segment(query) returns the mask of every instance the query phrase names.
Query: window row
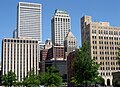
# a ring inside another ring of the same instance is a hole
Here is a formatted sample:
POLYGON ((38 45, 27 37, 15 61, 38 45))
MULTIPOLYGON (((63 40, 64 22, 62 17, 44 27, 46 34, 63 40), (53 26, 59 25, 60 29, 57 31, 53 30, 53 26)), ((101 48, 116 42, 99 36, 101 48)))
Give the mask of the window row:
MULTIPOLYGON (((104 40, 102 39, 107 40, 109 39, 110 40, 120 40, 120 37, 109 37, 103 36, 99 36, 99 40, 100 39, 104 40)), ((92 36, 92 39, 96 39, 96 36, 92 36)))
POLYGON ((113 55, 117 55, 118 52, 109 52, 107 51, 103 52, 105 51, 100 51, 100 54, 108 54, 113 55))
MULTIPOLYGON (((98 34, 103 34, 116 35, 120 35, 120 31, 115 31, 103 30, 98 30, 98 34)), ((93 29, 92 28, 92 33, 95 34, 96 34, 97 30, 93 29)))
MULTIPOLYGON (((109 40, 107 39, 112 40, 120 40, 120 38, 116 37, 109 37, 99 36, 99 39, 109 40)), ((94 38, 93 37, 93 39, 94 39, 94 38)))
POLYGON ((100 62, 100 65, 119 65, 119 63, 117 62, 100 62))
POLYGON ((15 42, 20 43, 38 43, 38 41, 26 40, 16 40, 4 39, 4 42, 13 42, 17 43, 15 42))
POLYGON ((56 21, 61 21, 66 22, 70 22, 70 19, 59 18, 55 18, 56 21))
MULTIPOLYGON (((117 55, 119 53, 117 52, 111 52, 107 51, 103 52, 105 51, 100 51, 99 54, 104 54, 117 55)), ((93 51, 93 54, 98 54, 98 52, 97 51, 93 51)))
POLYGON ((101 72, 102 77, 103 76, 107 75, 105 76, 110 76, 110 72, 106 72, 106 75, 105 72, 101 72))
POLYGON ((103 46, 99 46, 99 49, 103 49, 107 50, 105 49, 109 50, 107 49, 114 50, 118 50, 118 47, 115 47, 111 46, 113 47, 103 46))
POLYGON ((118 58, 114 57, 100 57, 100 60, 116 60, 118 58))
POLYGON ((110 67, 112 68, 108 67, 100 67, 100 70, 120 70, 120 67, 110 67))

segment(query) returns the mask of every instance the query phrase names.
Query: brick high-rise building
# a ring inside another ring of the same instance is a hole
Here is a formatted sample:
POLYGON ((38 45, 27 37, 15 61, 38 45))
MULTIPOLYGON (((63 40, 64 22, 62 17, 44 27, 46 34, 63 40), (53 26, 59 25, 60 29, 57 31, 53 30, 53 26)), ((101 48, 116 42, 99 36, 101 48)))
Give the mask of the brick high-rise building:
POLYGON ((120 42, 120 27, 114 27, 109 25, 109 22, 92 22, 92 17, 90 16, 83 16, 81 19, 81 27, 82 39, 82 43, 87 42, 88 42, 89 45, 90 43, 91 51, 91 55, 92 59, 95 59, 96 63, 100 64, 99 72, 102 77, 103 77, 105 81, 105 85, 112 85, 112 80, 113 78, 112 73, 115 72, 120 71, 120 67, 117 61, 116 54, 117 51, 118 53, 118 49, 120 42))

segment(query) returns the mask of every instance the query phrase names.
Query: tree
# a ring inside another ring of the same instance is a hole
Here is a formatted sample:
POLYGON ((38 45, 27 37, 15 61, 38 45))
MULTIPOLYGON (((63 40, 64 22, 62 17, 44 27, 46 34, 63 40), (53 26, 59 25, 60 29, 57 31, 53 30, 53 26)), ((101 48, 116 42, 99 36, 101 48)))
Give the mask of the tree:
POLYGON ((118 48, 117 56, 118 62, 119 66, 120 64, 120 48, 118 48))
MULTIPOLYGON (((113 83, 114 87, 120 87, 120 77, 116 77, 113 81, 113 83)), ((118 57, 116 57, 118 61, 119 67, 120 65, 120 47, 118 47, 118 51, 116 55, 118 57)))
POLYGON ((117 78, 113 80, 113 86, 116 87, 120 87, 120 78, 117 78))
POLYGON ((2 80, 4 85, 6 86, 10 86, 15 85, 17 78, 16 80, 16 76, 14 72, 10 71, 9 70, 8 74, 3 75, 2 80))
POLYGON ((58 72, 60 71, 56 70, 56 68, 52 66, 51 68, 50 66, 47 70, 47 72, 45 72, 40 75, 41 81, 41 85, 52 86, 58 86, 62 85, 62 76, 61 78, 58 72))
POLYGON ((40 81, 38 75, 35 74, 33 70, 32 70, 30 71, 29 71, 27 76, 25 77, 23 83, 22 81, 22 85, 29 87, 33 87, 31 86, 35 87, 38 87, 40 85, 40 81))
POLYGON ((106 85, 104 84, 105 80, 100 76, 98 76, 98 77, 93 80, 95 81, 91 81, 96 85, 96 84, 100 84, 102 86, 106 85))
POLYGON ((0 74, 0 87, 2 83, 2 74, 0 74))
POLYGON ((82 47, 78 50, 76 50, 75 55, 75 56, 72 67, 73 68, 73 72, 72 83, 77 86, 83 85, 87 85, 85 86, 87 87, 88 84, 91 83, 95 82, 98 77, 99 73, 98 74, 99 65, 95 63, 95 62, 92 58, 91 60, 90 47, 87 43, 84 43, 82 47))

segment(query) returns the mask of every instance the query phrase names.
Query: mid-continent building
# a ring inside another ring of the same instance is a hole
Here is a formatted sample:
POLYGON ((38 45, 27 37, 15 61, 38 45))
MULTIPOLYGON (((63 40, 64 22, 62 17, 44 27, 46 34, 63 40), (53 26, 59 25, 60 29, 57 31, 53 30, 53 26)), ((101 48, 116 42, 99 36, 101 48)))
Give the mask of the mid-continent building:
POLYGON ((21 81, 26 75, 27 77, 28 72, 32 70, 34 70, 35 74, 38 74, 38 67, 39 69, 38 63, 39 57, 38 59, 39 55, 39 47, 38 42, 39 41, 30 39, 22 38, 4 38, 2 41, 2 74, 4 75, 8 73, 8 71, 12 70, 13 73, 14 71, 17 77, 18 81, 21 81))
POLYGON ((120 27, 114 27, 109 25, 109 22, 92 22, 92 17, 90 16, 83 16, 81 19, 81 27, 82 39, 82 43, 87 42, 88 42, 89 45, 90 43, 91 51, 91 55, 92 59, 95 59, 96 63, 100 64, 99 72, 102 77, 103 77, 105 81, 105 85, 112 85, 112 80, 113 78, 112 73, 115 72, 120 71, 120 67, 117 61, 117 55, 116 53, 118 52, 118 48, 120 43, 120 27))
POLYGON ((51 33, 52 37, 51 35, 52 39, 52 43, 55 45, 64 45, 64 40, 70 30, 70 17, 68 13, 66 12, 68 11, 62 10, 57 9, 57 11, 56 9, 53 18, 52 16, 51 25, 51 31, 52 35, 51 33))
POLYGON ((19 2, 17 9, 17 31, 15 33, 17 32, 17 35, 13 35, 18 37, 20 38, 24 38, 22 37, 27 38, 31 38, 37 40, 42 41, 42 5, 37 3, 21 2, 19 2))

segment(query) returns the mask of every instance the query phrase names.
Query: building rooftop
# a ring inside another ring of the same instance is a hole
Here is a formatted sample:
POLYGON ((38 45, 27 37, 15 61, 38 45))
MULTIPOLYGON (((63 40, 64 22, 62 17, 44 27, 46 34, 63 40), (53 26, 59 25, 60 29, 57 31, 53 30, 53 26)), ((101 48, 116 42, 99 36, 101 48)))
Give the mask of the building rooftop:
POLYGON ((75 38, 75 37, 71 31, 69 32, 68 33, 65 39, 68 38, 75 38))

